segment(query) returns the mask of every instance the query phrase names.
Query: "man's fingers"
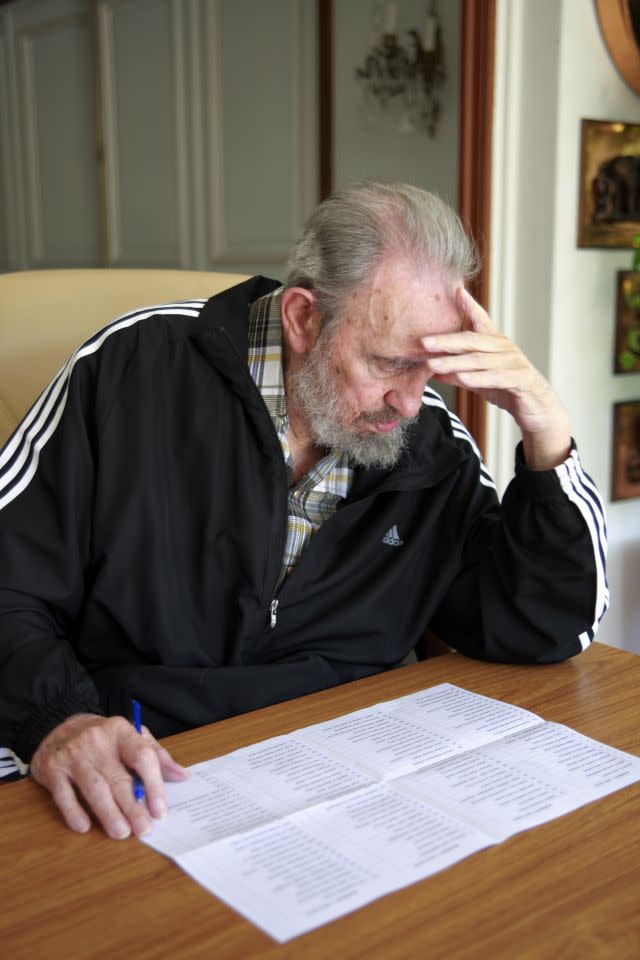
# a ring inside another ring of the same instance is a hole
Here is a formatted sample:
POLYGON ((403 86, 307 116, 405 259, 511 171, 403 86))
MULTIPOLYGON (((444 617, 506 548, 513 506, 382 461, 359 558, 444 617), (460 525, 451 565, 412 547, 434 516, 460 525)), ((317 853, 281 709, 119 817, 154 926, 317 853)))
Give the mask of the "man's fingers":
POLYGON ((127 782, 130 788, 131 780, 124 768, 105 774, 99 771, 90 763, 76 764, 75 771, 75 785, 82 795, 102 826, 106 834, 113 839, 124 839, 130 836, 132 829, 130 822, 116 802, 114 795, 114 789, 121 783, 127 782))
POLYGON ((456 384, 471 390, 484 390, 507 391, 511 392, 515 395, 522 391, 522 376, 520 371, 507 369, 503 370, 470 369, 453 373, 449 375, 450 380, 455 379, 456 384))
POLYGON ((160 761, 163 777, 165 781, 170 781, 174 782, 184 780, 188 778, 189 774, 188 770, 174 760, 165 748, 158 746, 158 754, 160 761))
POLYGON ((142 736, 148 741, 153 744, 158 756, 163 780, 172 782, 181 781, 188 778, 189 774, 187 769, 173 759, 169 752, 156 740, 147 728, 144 725, 141 730, 142 736))
POLYGON ((74 785, 63 770, 54 771, 43 784, 49 789, 53 800, 60 811, 67 825, 76 832, 85 833, 91 828, 91 819, 80 803, 76 791, 80 792, 99 821, 107 835, 115 839, 123 839, 131 835, 131 826, 114 801, 110 786, 100 774, 88 764, 80 772, 76 772, 74 785))
POLYGON ((169 752, 156 740, 146 726, 142 726, 141 731, 142 736, 148 741, 153 744, 157 752, 164 781, 179 781, 188 778, 189 774, 187 769, 173 759, 169 752))
POLYGON ((47 786, 54 802, 60 811, 67 825, 75 832, 86 833, 91 827, 91 819, 81 805, 78 800, 75 790, 65 774, 61 772, 53 776, 47 786))
POLYGON ((470 353, 435 357, 429 361, 430 369, 437 374, 444 374, 462 372, 475 370, 514 371, 520 375, 529 369, 529 365, 523 356, 515 352, 490 354, 474 352, 470 353))
POLYGON ((133 777, 125 771, 124 775, 117 774, 109 783, 112 795, 117 806, 129 825, 132 832, 138 837, 146 835, 152 828, 152 819, 146 802, 136 800, 133 789, 133 777))
POLYGON ((469 329, 477 332, 495 334, 497 331, 488 314, 477 302, 465 288, 459 287, 456 292, 456 304, 469 329))
POLYGON ((158 819, 166 816, 167 808, 164 783, 159 753, 160 747, 151 739, 144 738, 132 732, 132 736, 128 739, 123 751, 123 757, 127 766, 138 774, 144 784, 146 804, 151 814, 158 819))
MULTIPOLYGON (((460 354, 472 352, 491 354, 518 352, 514 344, 502 335, 496 333, 492 334, 469 331, 451 333, 444 333, 425 337, 422 342, 426 350, 435 354, 460 354)), ((427 361, 431 363, 431 357, 427 361)))

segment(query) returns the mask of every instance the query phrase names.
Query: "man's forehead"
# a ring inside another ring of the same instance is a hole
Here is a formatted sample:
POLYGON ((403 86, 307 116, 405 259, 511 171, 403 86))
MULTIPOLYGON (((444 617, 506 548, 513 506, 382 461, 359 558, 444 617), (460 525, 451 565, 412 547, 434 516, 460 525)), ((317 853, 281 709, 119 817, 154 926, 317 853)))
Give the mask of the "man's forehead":
POLYGON ((415 287, 422 289, 431 288, 434 294, 453 289, 457 284, 448 270, 427 262, 418 263, 400 256, 390 256, 380 262, 371 277, 370 288, 383 293, 390 291, 400 292, 415 287))
POLYGON ((431 334, 455 332, 461 330, 463 322, 455 303, 455 286, 446 277, 429 275, 405 277, 406 282, 400 282, 403 277, 391 276, 389 283, 385 284, 382 277, 376 277, 368 290, 366 309, 361 316, 364 336, 368 339, 372 338, 388 344, 387 349, 400 350, 404 353, 413 347, 418 350, 420 339, 431 334))

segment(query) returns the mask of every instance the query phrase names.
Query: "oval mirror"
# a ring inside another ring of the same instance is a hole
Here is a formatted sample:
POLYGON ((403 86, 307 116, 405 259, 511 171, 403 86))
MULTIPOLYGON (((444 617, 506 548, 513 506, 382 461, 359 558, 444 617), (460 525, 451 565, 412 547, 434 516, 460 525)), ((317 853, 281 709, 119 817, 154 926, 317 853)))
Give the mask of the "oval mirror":
POLYGON ((598 18, 603 39, 616 68, 624 80, 636 94, 640 94, 640 0, 595 0, 598 18))

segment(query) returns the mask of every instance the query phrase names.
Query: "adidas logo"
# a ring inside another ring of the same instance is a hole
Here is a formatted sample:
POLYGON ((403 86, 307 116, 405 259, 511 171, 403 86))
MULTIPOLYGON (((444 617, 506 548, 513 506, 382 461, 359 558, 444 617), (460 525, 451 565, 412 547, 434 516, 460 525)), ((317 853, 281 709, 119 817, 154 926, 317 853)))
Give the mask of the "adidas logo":
POLYGON ((384 544, 396 547, 403 545, 404 541, 400 538, 398 530, 395 524, 391 529, 389 529, 383 538, 382 541, 384 544))

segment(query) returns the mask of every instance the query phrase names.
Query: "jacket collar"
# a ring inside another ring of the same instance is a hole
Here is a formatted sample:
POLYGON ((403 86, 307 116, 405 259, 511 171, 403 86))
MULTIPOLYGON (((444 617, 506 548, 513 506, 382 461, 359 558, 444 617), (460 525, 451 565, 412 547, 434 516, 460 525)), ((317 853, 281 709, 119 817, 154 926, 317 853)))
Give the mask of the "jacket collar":
POLYGON ((200 315, 200 331, 196 336, 199 341, 201 335, 206 339, 207 334, 224 332, 239 356, 246 362, 248 350, 248 325, 250 306, 253 302, 277 289, 281 284, 277 281, 260 276, 255 276, 224 291, 210 298, 205 305, 200 315))

